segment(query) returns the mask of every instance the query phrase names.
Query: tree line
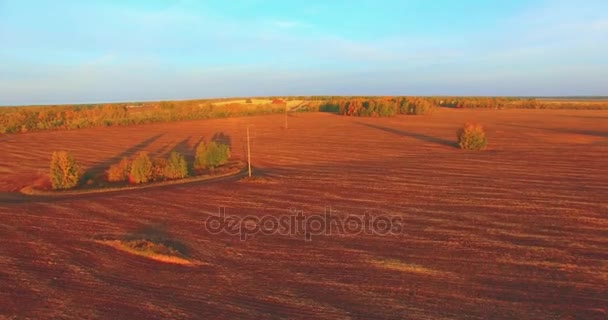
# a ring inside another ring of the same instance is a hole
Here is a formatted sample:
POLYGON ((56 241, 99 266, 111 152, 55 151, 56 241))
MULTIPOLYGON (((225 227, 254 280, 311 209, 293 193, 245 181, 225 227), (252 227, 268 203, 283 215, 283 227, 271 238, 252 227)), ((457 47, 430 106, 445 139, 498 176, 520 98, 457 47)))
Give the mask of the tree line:
POLYGON ((13 133, 46 130, 59 130, 109 126, 123 126, 127 125, 177 121, 232 117, 285 112, 285 104, 241 104, 237 103, 217 104, 203 100, 191 100, 189 101, 160 102, 127 104, 112 104, 56 106, 8 107, 0 107, 0 133, 13 133))
POLYGON ((416 115, 432 113, 436 107, 455 108, 514 109, 576 109, 599 110, 608 110, 608 100, 547 99, 508 97, 411 97, 399 96, 397 97, 329 97, 319 105, 318 111, 327 112, 333 112, 343 115, 353 116, 384 117, 399 114, 411 114, 416 115))
POLYGON ((60 130, 107 126, 121 126, 137 124, 243 116, 285 112, 285 101, 300 100, 309 102, 304 106, 297 111, 317 111, 334 112, 345 115, 356 116, 392 116, 396 114, 429 114, 437 107, 461 108, 518 109, 599 109, 608 110, 608 100, 562 99, 545 99, 502 97, 418 97, 396 96, 390 97, 356 96, 294 96, 292 97, 258 97, 276 102, 267 104, 237 103, 215 104, 235 99, 194 100, 128 103, 14 107, 0 107, 0 133, 13 133, 43 130, 60 130))

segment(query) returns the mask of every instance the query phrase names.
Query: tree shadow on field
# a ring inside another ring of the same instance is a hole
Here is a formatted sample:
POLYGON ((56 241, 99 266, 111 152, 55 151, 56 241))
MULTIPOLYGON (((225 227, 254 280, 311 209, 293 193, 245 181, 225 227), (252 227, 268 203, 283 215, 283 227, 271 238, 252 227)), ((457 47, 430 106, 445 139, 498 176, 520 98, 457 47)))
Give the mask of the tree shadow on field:
POLYGON ((187 158, 191 156, 193 152, 192 153, 192 148, 189 143, 190 139, 191 140, 192 136, 190 136, 185 139, 182 140, 176 144, 169 150, 165 153, 165 156, 167 156, 172 152, 176 152, 182 155, 187 158))
POLYGON ((189 136, 176 144, 170 150, 166 152, 165 156, 168 157, 171 152, 176 152, 183 156, 186 161, 188 165, 188 171, 191 172, 194 170, 193 165, 195 158, 195 151, 198 145, 204 140, 201 136, 198 141, 192 145, 189 143, 193 136, 189 136))
POLYGON ((231 148, 232 148, 232 141, 230 136, 222 132, 218 132, 220 133, 215 133, 211 139, 211 141, 212 141, 219 144, 224 144, 231 148))
POLYGON ((551 129, 552 131, 569 134, 574 134, 591 136, 596 137, 608 138, 608 131, 589 130, 571 129, 551 129))
POLYGON ((164 225, 160 224, 152 224, 145 226, 123 236, 121 240, 126 241, 142 240, 146 240, 150 242, 163 245, 167 247, 175 250, 185 257, 188 257, 189 251, 186 245, 180 241, 174 240, 169 236, 164 225))
POLYGON ((165 154, 165 152, 169 146, 169 144, 165 144, 156 151, 155 154, 165 154))
POLYGON ((608 119, 608 116, 598 115, 599 116, 595 116, 589 115, 591 116, 573 115, 561 115, 562 117, 571 118, 587 119, 596 120, 601 120, 608 119))
POLYGON ((430 136, 418 133, 405 131, 392 128, 388 127, 380 126, 379 125, 357 122, 357 124, 395 134, 400 136, 413 138, 424 142, 428 142, 440 145, 445 146, 456 148, 458 147, 457 142, 430 136))
POLYGON ((122 158, 126 157, 130 157, 134 155, 148 146, 157 140, 165 134, 163 132, 162 134, 158 134, 146 139, 141 142, 136 144, 122 152, 92 167, 87 170, 87 174, 91 174, 90 175, 101 172, 107 169, 111 165, 119 162, 122 158))
POLYGON ((559 133, 566 134, 573 134, 584 135, 593 137, 608 138, 608 131, 592 130, 577 129, 559 128, 542 128, 510 124, 503 124, 506 126, 529 129, 537 130, 541 130, 559 133))

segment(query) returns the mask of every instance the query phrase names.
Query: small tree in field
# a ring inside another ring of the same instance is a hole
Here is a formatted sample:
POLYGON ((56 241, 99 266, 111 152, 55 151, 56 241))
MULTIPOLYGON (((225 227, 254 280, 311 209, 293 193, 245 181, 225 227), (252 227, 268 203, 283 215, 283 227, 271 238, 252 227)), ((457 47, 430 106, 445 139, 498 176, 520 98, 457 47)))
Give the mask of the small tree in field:
POLYGON ((131 164, 128 158, 124 157, 119 163, 111 165, 106 172, 107 176, 107 180, 110 182, 114 182, 127 181, 129 177, 131 164))
POLYGON ((152 179, 153 175, 153 166, 152 162, 146 152, 141 152, 136 156, 132 162, 129 177, 129 181, 132 183, 144 183, 148 182, 152 179))
POLYGON ((202 142, 198 145, 195 153, 195 157, 194 168, 197 170, 202 170, 210 168, 212 169, 218 166, 226 163, 230 157, 230 150, 228 146, 229 145, 217 143, 212 141, 208 143, 202 142))
POLYGON ((151 180, 156 181, 160 181, 166 178, 165 173, 168 165, 168 161, 164 158, 155 158, 153 159, 152 160, 152 176, 151 180))
POLYGON ((463 128, 458 131, 458 143, 461 149, 470 150, 482 150, 486 148, 487 144, 487 139, 484 131, 482 126, 478 124, 472 123, 466 123, 463 128))
POLYGON ((50 174, 51 184, 53 189, 68 189, 73 188, 78 185, 78 183, 81 177, 81 171, 80 166, 76 163, 71 154, 65 151, 57 151, 53 152, 50 167, 50 174))
POLYGON ((208 168, 206 155, 207 145, 204 141, 203 141, 198 144, 198 145, 195 151, 195 157, 194 161, 193 166, 195 170, 203 170, 207 168, 207 166, 208 168))
POLYGON ((212 168, 225 164, 229 160, 230 156, 230 150, 228 146, 229 145, 212 142, 208 146, 207 150, 208 154, 208 165, 212 168))
POLYGON ((184 157, 180 154, 174 151, 169 155, 166 165, 164 174, 165 178, 170 179, 180 179, 186 177, 188 174, 188 168, 187 163, 184 157))

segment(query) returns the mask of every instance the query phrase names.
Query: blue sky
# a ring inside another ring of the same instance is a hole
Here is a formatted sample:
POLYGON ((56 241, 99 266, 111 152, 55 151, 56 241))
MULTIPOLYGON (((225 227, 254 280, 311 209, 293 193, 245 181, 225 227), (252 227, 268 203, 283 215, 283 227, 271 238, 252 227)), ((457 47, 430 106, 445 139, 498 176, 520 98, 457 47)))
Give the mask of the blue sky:
POLYGON ((259 0, 209 1, 60 1, 0 0, 0 105, 177 99, 236 96, 283 95, 608 95, 608 1, 523 1, 519 0, 503 1, 423 1, 353 0, 263 1, 259 0))

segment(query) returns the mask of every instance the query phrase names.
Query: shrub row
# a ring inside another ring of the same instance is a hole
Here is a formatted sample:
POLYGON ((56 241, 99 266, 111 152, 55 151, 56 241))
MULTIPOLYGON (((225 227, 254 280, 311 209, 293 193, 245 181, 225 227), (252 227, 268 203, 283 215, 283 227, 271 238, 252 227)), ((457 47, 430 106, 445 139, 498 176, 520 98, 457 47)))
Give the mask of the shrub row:
MULTIPOLYGON (((188 164, 184 157, 180 154, 176 152, 171 152, 168 158, 150 158, 147 153, 141 152, 136 157, 131 160, 124 158, 118 163, 110 166, 106 173, 107 180, 110 182, 116 182, 127 181, 134 184, 147 183, 146 182, 179 179, 189 176, 188 164)), ((230 150, 228 145, 215 142, 201 142, 196 149, 195 157, 193 165, 194 170, 199 173, 207 169, 213 169, 226 163, 230 157, 230 150)))
POLYGON ((171 180, 184 178, 189 175, 187 163, 184 157, 180 154, 176 152, 171 152, 168 158, 150 158, 148 154, 144 152, 140 152, 131 160, 124 158, 118 163, 110 166, 106 173, 107 180, 110 182, 116 182, 127 181, 134 184, 145 183, 153 181, 171 180))
MULTIPOLYGON (((190 173, 187 162, 183 155, 172 151, 167 158, 152 158, 145 152, 140 152, 132 159, 125 157, 117 163, 110 166, 105 173, 106 181, 111 182, 127 182, 137 184, 158 181, 180 179, 187 177, 190 173)), ((83 176, 83 169, 74 159, 71 154, 65 151, 55 151, 52 155, 49 174, 51 185, 54 190, 70 189, 78 186, 83 176)), ((230 155, 230 147, 226 144, 212 141, 208 143, 202 142, 197 146, 193 166, 196 174, 208 169, 212 170, 228 162, 230 155)))

